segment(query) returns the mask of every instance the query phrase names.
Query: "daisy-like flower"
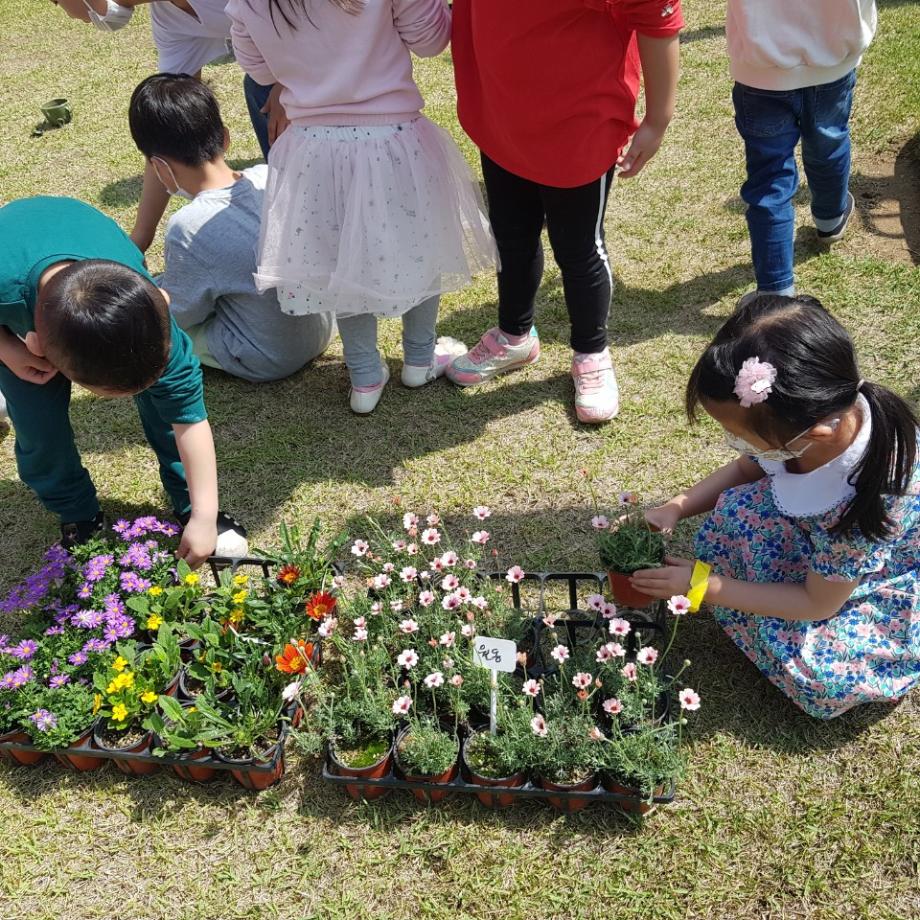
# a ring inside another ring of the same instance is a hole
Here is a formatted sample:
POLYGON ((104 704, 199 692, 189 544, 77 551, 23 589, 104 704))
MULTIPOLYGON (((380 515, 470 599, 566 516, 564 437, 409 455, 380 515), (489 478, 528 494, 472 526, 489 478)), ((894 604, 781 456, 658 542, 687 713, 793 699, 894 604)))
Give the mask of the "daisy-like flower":
POLYGON ((401 632, 405 634, 412 634, 418 631, 419 627, 418 623, 412 619, 405 619, 400 622, 398 627, 401 632))
POLYGON ((523 569, 519 565, 515 565, 508 570, 505 577, 508 582, 514 584, 521 582, 523 579, 525 574, 523 569))
POLYGON ((465 604, 471 601, 472 597, 471 593, 467 587, 461 586, 456 589, 456 594, 460 601, 465 604))
POLYGON ((455 662, 451 657, 447 656, 442 660, 442 664, 445 669, 450 669, 454 667, 455 662))
POLYGON ((547 724, 543 716, 537 713, 531 720, 530 724, 532 732, 539 737, 546 737, 548 731, 547 724))
POLYGON ((376 601, 371 604, 370 611, 372 615, 379 615, 383 609, 381 602, 376 601))
POLYGON ((584 672, 577 672, 572 679, 572 685, 578 689, 584 689, 590 686, 593 681, 593 677, 590 673, 584 672))
POLYGON ((458 688, 461 687, 464 681, 463 677, 459 674, 454 674, 450 679, 450 684, 453 686, 458 688))
POLYGON ((49 687, 52 689, 58 689, 64 686, 70 682, 70 678, 69 675, 63 674, 59 674, 50 678, 49 683, 49 687))
POLYGON ((404 649, 397 658, 397 663, 401 668, 408 669, 415 667, 419 660, 419 657, 415 650, 411 649, 404 649))
POLYGON ((404 606, 404 602, 398 599, 390 602, 390 608, 392 612, 398 613, 402 611, 404 606))
POLYGON ((596 654, 596 659, 598 663, 606 663, 618 657, 622 657, 626 654, 623 646, 618 643, 610 642, 600 647, 596 654))
POLYGON ((408 531, 418 526, 419 520, 418 515, 408 512, 403 515, 402 521, 404 529, 408 531))
POLYGON ((445 596, 442 600, 442 608, 449 611, 456 610, 461 606, 461 601, 459 597, 456 593, 452 593, 445 596))
POLYGON ((451 550, 444 553, 440 558, 442 565, 446 567, 455 567, 459 561, 459 556, 455 551, 451 550))
POLYGON ((434 571, 438 573, 442 572, 444 568, 443 564, 439 558, 435 558, 431 563, 431 566, 434 571))
POLYGON ((561 664, 565 662, 570 657, 570 653, 567 647, 561 644, 554 646, 551 652, 551 657, 561 664))
POLYGON ((456 633, 452 630, 441 635, 439 639, 439 644, 447 648, 453 647, 456 639, 456 633))
POLYGON ((623 703, 616 697, 604 700, 602 707, 607 714, 611 716, 618 714, 623 711, 623 703))
POLYGON ((679 616, 684 615, 690 611, 691 603, 687 597, 682 595, 675 595, 667 602, 667 606, 672 615, 679 616))
POLYGON ((615 618, 617 615, 617 608, 615 604, 611 602, 605 602, 602 612, 603 618, 609 620, 615 618))
POLYGON ((431 689, 439 687, 444 684, 444 674, 440 671, 436 671, 428 674, 424 679, 425 686, 431 689))
POLYGON ((397 539, 391 544, 394 551, 398 553, 405 551, 407 544, 406 540, 402 539, 397 539))
POLYGON ((620 672, 624 678, 631 682, 637 681, 638 674, 636 666, 634 662, 629 662, 621 668, 620 672))
POLYGON ((607 517, 603 515, 595 515, 591 520, 592 527, 597 530, 604 530, 608 529, 610 523, 607 517))
POLYGON ((460 582, 456 575, 451 573, 447 575, 441 580, 440 585, 441 589, 449 592, 454 590, 459 587, 460 582))
POLYGON ((472 638, 475 634, 475 626, 470 623, 465 623, 461 628, 461 633, 464 637, 468 638, 472 638))
POLYGON ((367 624, 366 617, 360 616, 353 620, 353 624, 356 629, 365 628, 367 624))
POLYGON ((337 619, 331 616, 321 623, 317 630, 318 635, 324 638, 327 638, 332 635, 336 628, 338 623, 337 619))
POLYGON ((282 693, 282 699, 286 702, 292 702, 297 696, 301 686, 300 681, 294 681, 283 688, 282 693))
POLYGON ((335 609, 337 601, 330 593, 324 591, 315 593, 308 598, 305 604, 305 611, 308 617, 314 620, 319 621, 332 614, 335 609))
POLYGON ((395 569, 395 565, 391 562, 387 562, 382 566, 382 571, 387 574, 391 574, 395 569))
POLYGON ((641 648, 636 655, 638 662, 644 665, 650 666, 654 664, 658 657, 658 651, 652 647, 648 646, 641 648))
POLYGON ((305 672, 310 663, 314 649, 313 643, 308 643, 303 640, 296 640, 287 644, 281 654, 275 657, 275 668, 280 672, 288 674, 300 674, 305 672))
POLYGON ((359 539, 354 541, 351 548, 351 553, 357 557, 362 557, 366 555, 370 545, 364 540, 359 539))
POLYGON ((613 635, 621 637, 628 635, 631 631, 631 624, 626 620, 621 618, 615 617, 610 619, 608 628, 610 633, 613 635))
POLYGON ((478 565, 475 559, 469 558, 464 561, 464 567, 468 570, 472 571, 476 569, 478 565))
POLYGON ((595 741, 600 741, 604 739, 604 736, 601 730, 597 726, 593 726, 588 735, 589 739, 595 741))
POLYGON ((679 692, 679 699, 682 710, 695 711, 700 708, 700 696, 691 688, 685 688, 679 692))
POLYGON ((441 539, 441 536, 437 528, 431 527, 424 530, 421 535, 421 539, 422 543, 429 546, 433 546, 439 543, 441 539))
POLYGON ((428 607, 435 601, 435 596, 433 592, 429 590, 424 590, 419 593, 418 602, 423 607, 428 607))
POLYGON ((367 640, 368 636, 368 630, 362 627, 360 628, 356 628, 353 635, 353 641, 359 642, 367 640))
POLYGON ((38 643, 33 640, 22 640, 16 645, 7 648, 7 654, 22 661, 28 661, 33 657, 38 649, 38 643))
POLYGON ((426 521, 430 527, 434 527, 438 525, 441 521, 439 514, 437 512, 433 512, 427 516, 426 521))
POLYGON ((540 694, 540 685, 538 681, 534 679, 527 679, 522 686, 522 692, 526 695, 534 698, 540 694))
POLYGON ((605 604, 605 598, 600 594, 595 593, 587 597, 586 602, 589 609, 594 611, 601 612, 605 604))
POLYGON ((417 577, 417 569, 412 566, 406 566, 401 569, 400 576, 401 581, 405 583, 411 583, 415 581, 417 577))
POLYGON ((477 530, 470 537, 471 542, 481 545, 484 545, 489 542, 491 536, 489 531, 484 530, 477 530))
POLYGON ((335 575, 332 580, 332 584, 335 589, 340 589, 344 587, 346 581, 345 576, 341 575, 335 575))
POLYGON ((414 542, 407 544, 406 551, 407 555, 413 556, 418 554, 418 545, 414 542))
POLYGON ((481 505, 473 508, 473 515, 477 520, 483 521, 490 517, 492 513, 490 507, 481 505))
POLYGON ((408 696, 402 696, 397 698, 392 705, 392 713, 398 717, 407 716, 412 706, 412 699, 408 696))
POLYGON ((86 652, 82 650, 80 650, 67 657, 70 664, 76 667, 81 666, 87 662, 88 656, 86 652))
POLYGON ((475 607, 480 610, 484 610, 488 608, 488 603, 485 597, 481 595, 471 598, 470 603, 475 607))
POLYGON ((29 718, 41 732, 46 732, 55 728, 57 724, 57 717, 52 713, 46 709, 42 708, 33 713, 29 718))
POLYGON ((381 573, 373 578, 372 584, 375 589, 380 590, 387 588, 391 584, 391 579, 389 575, 385 573, 381 573))
POLYGON ((638 498, 634 493, 627 491, 623 491, 619 493, 618 500, 621 505, 634 505, 638 503, 638 498))

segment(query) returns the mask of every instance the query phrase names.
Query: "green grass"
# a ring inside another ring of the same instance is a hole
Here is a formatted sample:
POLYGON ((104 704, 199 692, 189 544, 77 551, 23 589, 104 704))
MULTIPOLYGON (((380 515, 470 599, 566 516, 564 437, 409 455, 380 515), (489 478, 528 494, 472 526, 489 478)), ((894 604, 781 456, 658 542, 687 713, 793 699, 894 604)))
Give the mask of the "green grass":
MULTIPOLYGON (((689 622, 677 641, 705 705, 691 727, 691 769, 677 802, 637 824, 604 808, 565 818, 536 803, 495 815, 464 799, 428 809, 401 795, 371 807, 353 804, 318 780, 316 764, 291 761, 283 784, 257 797, 224 783, 198 788, 165 775, 132 781, 109 769, 88 775, 0 766, 0 916, 5 920, 148 918, 526 918, 902 920, 920 915, 920 806, 918 696, 885 715, 869 708, 824 725, 802 715, 759 677, 705 613, 689 622)), ((738 195, 744 167, 731 113, 720 0, 687 0, 680 111, 662 151, 639 179, 615 187, 607 220, 609 246, 618 279, 610 329, 624 400, 620 419, 601 430, 578 426, 572 412, 566 313, 557 270, 548 267, 537 318, 546 351, 539 365, 471 392, 441 382, 414 394, 391 384, 373 417, 358 419, 347 411, 347 384, 338 344, 308 372, 259 389, 209 372, 206 391, 219 454, 223 504, 251 524, 255 544, 271 544, 279 520, 307 523, 319 512, 335 527, 402 505, 458 517, 476 503, 491 504, 503 557, 533 567, 594 568, 590 499, 579 470, 591 469, 604 496, 629 487, 649 501, 665 498, 726 459, 713 425, 690 430, 681 415, 681 392, 694 357, 751 282, 747 237, 738 195)), ((126 129, 127 103, 132 87, 155 66, 145 13, 115 37, 69 22, 48 3, 6 0, 0 5, 2 107, 0 111, 0 199, 44 193, 76 194, 131 226, 141 164, 126 129), (60 94, 74 102, 74 124, 30 139, 41 102, 60 94)), ((799 286, 821 297, 845 320, 858 342, 865 376, 919 396, 920 269, 869 256, 872 228, 859 219, 845 242, 829 254, 812 246, 805 195, 800 198, 799 286)), ((889 163, 920 128, 920 7, 894 2, 881 4, 881 30, 864 63, 855 101, 854 134, 859 157, 889 163)), ((81 392, 72 405, 77 438, 110 512, 163 507, 155 470, 130 401, 101 401, 81 392)), ((16 479, 11 437, 0 444, 0 590, 29 569, 57 528, 16 479)), ((440 331, 472 341, 495 318, 495 280, 484 276, 469 290, 445 299, 440 331)), ((234 64, 207 68, 231 129, 235 162, 257 158, 234 64)), ((475 157, 455 121, 449 58, 417 67, 431 113, 475 157)), ((398 323, 382 324, 386 357, 398 361, 398 323)), ((150 254, 153 269, 162 264, 159 242, 150 254)))

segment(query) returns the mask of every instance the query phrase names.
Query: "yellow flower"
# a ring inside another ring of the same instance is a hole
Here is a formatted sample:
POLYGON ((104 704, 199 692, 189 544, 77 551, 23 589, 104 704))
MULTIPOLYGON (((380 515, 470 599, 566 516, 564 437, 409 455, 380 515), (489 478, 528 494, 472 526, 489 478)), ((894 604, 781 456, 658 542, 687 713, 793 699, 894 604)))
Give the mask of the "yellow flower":
POLYGON ((233 584, 237 586, 244 586, 248 584, 249 580, 249 576, 245 574, 238 574, 233 577, 233 584))
POLYGON ((134 682, 134 676, 132 672, 123 672, 115 677, 113 681, 109 685, 106 691, 110 695, 119 691, 133 686, 134 682))
POLYGON ((241 622, 244 618, 245 614, 243 607, 235 607, 231 612, 229 616, 230 622, 237 624, 241 622))
POLYGON ((214 673, 218 673, 222 671, 222 662, 216 661, 212 663, 211 668, 214 673))
POLYGON ((197 707, 193 706, 189 706, 186 711, 189 713, 195 712, 197 707))
POLYGON ((124 721, 127 716, 127 709, 121 702, 112 707, 112 718, 116 721, 124 721))
POLYGON ((128 661, 119 655, 112 664, 112 668, 117 672, 122 672, 128 664, 128 661))
POLYGON ((158 698, 158 695, 152 691, 148 690, 141 694, 140 699, 145 703, 151 704, 156 702, 158 698))
POLYGON ((92 715, 96 715, 101 707, 102 701, 102 697, 99 693, 95 693, 93 699, 92 715))
POLYGON ((157 614, 153 614, 146 620, 146 628, 152 631, 158 629, 163 622, 163 618, 157 614))
POLYGON ((119 686, 114 681, 110 682, 106 689, 106 694, 110 696, 114 694, 119 690, 119 686))
POLYGON ((247 597, 248 592, 244 590, 234 593, 232 596, 233 603, 239 605, 244 603, 247 597))
POLYGON ((163 591, 162 587, 158 586, 153 586, 148 589, 148 594, 153 597, 157 597, 161 595, 163 591))
POLYGON ((186 585, 193 586, 198 584, 200 579, 198 574, 194 573, 188 573, 184 578, 184 582, 186 585))

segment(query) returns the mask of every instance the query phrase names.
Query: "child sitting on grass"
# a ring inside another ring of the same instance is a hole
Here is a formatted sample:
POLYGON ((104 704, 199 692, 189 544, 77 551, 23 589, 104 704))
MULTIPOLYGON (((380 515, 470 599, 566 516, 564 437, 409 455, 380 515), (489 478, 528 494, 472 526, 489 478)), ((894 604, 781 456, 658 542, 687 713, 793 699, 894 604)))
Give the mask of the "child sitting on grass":
POLYGON ((103 397, 133 396, 148 440, 158 458, 162 482, 184 527, 178 554, 196 567, 212 553, 242 556, 247 550, 244 528, 218 510, 218 493, 214 445, 204 405, 201 370, 187 337, 170 319, 167 296, 152 283, 144 268, 142 255, 116 223, 87 204, 68 198, 36 197, 13 202, 0 209, 0 386, 16 436, 15 450, 20 479, 34 491, 46 508, 60 518, 64 546, 85 541, 104 526, 95 488, 76 448, 69 413, 72 381, 103 397))
POLYGON ((134 141, 169 193, 192 199, 168 220, 165 242, 166 270, 157 281, 170 294, 170 310, 180 326, 190 335, 195 353, 202 363, 253 382, 279 379, 294 373, 327 349, 334 332, 334 317, 328 312, 297 316, 281 313, 275 289, 258 293, 254 280, 267 168, 263 164, 235 173, 223 158, 230 141, 214 94, 203 82, 187 75, 163 74, 149 76, 134 90, 128 118, 134 141))
MULTIPOLYGON (((920 471, 917 418, 906 402, 883 386, 861 379, 851 340, 839 323, 814 298, 761 295, 752 298, 725 324, 694 367, 687 389, 687 407, 691 420, 700 406, 724 428, 728 445, 741 456, 647 515, 649 523, 667 533, 683 518, 712 511, 696 538, 696 556, 713 569, 704 593, 720 625, 767 678, 810 715, 830 719, 860 703, 899 699, 920 681, 920 471)), ((663 568, 639 571, 631 579, 636 588, 661 599, 688 593, 694 563, 670 557, 663 568)))

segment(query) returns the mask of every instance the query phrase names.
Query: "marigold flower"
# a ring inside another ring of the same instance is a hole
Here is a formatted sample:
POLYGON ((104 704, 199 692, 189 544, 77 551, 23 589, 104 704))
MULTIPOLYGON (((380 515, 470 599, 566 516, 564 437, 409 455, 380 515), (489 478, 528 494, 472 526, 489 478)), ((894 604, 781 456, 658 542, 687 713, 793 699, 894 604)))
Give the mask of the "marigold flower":
POLYGON ((305 673, 314 652, 314 645, 301 639, 287 644, 281 654, 276 656, 276 669, 282 673, 293 674, 305 673))
POLYGON ((154 585, 148 589, 148 594, 153 597, 157 597, 163 594, 163 588, 159 586, 154 585))
POLYGON ((283 566, 278 572, 276 576, 276 581, 285 586, 289 586, 295 583, 301 576, 301 572, 300 568, 293 564, 289 564, 283 566))
POLYGON ((336 606, 336 598, 327 592, 319 592, 312 595, 306 602, 305 608, 308 616, 312 619, 319 621, 332 614, 336 606))
POLYGON ((237 592, 232 595, 232 600, 234 604, 240 605, 244 603, 248 595, 248 591, 242 590, 237 592))

